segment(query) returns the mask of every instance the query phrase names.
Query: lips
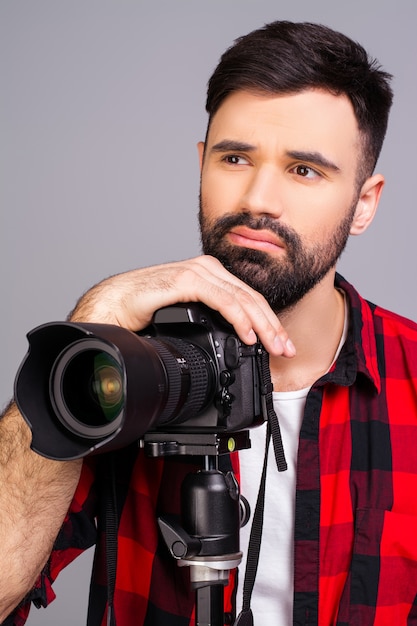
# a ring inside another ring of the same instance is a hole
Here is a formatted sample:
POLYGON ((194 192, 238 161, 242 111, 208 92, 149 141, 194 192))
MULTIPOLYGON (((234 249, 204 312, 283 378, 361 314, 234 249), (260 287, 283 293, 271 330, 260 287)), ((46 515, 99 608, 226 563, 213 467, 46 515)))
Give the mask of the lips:
POLYGON ((231 229, 228 234, 229 240, 234 244, 240 246, 263 251, 276 253, 285 250, 285 246, 281 240, 273 233, 267 230, 256 230, 243 226, 236 226, 231 229))

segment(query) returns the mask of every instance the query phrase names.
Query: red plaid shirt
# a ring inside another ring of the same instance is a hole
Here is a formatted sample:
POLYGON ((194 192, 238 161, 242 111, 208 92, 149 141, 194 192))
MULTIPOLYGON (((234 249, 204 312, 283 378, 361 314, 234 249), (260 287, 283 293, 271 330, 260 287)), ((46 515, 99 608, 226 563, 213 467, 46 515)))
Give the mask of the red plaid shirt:
MULTIPOLYGON (((417 325, 363 300, 351 286, 338 276, 337 283, 347 294, 350 306, 350 325, 348 338, 333 369, 313 385, 308 395, 299 444, 295 531, 294 626, 413 626, 417 621, 417 325)), ((119 524, 117 574, 114 601, 117 626, 186 626, 194 624, 194 593, 190 590, 187 568, 179 568, 161 540, 155 520, 161 513, 178 513, 180 484, 192 465, 183 459, 147 459, 133 446, 118 452, 116 459, 119 524)), ((51 583, 62 568, 95 540, 94 518, 98 520, 97 552, 93 576, 88 626, 106 625, 105 498, 100 497, 100 490, 106 481, 106 455, 86 460, 80 484, 48 565, 31 597, 39 605, 46 605, 54 596, 51 583)), ((232 623, 234 588, 237 577, 233 574, 225 595, 225 624, 232 623)), ((4 623, 19 626, 24 623, 28 608, 28 602, 4 623)), ((234 468, 238 474, 237 458, 233 458, 234 468)))

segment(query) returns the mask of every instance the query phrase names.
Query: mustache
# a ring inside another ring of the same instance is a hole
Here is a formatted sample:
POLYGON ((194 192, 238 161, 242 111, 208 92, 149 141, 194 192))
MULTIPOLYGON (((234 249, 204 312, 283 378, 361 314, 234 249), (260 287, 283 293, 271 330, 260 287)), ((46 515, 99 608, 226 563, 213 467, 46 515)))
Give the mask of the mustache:
POLYGON ((301 247, 301 242, 297 233, 287 226, 275 219, 268 216, 264 216, 257 218, 247 212, 243 212, 238 214, 227 214, 217 220, 211 229, 211 233, 216 239, 224 237, 231 229, 237 226, 245 226, 253 230, 265 230, 269 231, 281 239, 282 242, 286 244, 289 250, 297 250, 301 247))

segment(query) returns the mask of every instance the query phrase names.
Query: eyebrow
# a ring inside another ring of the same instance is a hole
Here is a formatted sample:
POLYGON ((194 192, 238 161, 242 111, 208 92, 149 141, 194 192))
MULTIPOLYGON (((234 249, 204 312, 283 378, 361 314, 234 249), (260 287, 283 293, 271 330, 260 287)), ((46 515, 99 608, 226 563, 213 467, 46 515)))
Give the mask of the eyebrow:
MULTIPOLYGON (((320 167, 331 170, 335 172, 340 172, 340 168, 334 163, 317 151, 287 151, 286 156, 295 160, 300 161, 307 162, 320 167)), ((225 139, 212 146, 211 151, 216 153, 219 152, 252 152, 256 150, 256 146, 248 143, 234 140, 225 139)))
POLYGON ((289 151, 285 154, 291 158, 295 160, 307 162, 336 172, 340 172, 340 168, 334 163, 322 155, 321 153, 313 151, 289 151))
POLYGON ((212 146, 211 149, 212 152, 227 152, 231 151, 244 152, 250 152, 256 150, 256 148, 254 145, 234 140, 225 139, 212 146))

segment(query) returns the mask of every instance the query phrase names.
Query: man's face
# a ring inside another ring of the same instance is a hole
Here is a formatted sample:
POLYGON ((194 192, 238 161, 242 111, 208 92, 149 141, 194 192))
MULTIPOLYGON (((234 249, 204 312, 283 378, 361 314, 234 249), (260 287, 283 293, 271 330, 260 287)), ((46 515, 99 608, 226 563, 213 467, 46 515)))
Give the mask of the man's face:
POLYGON ((345 96, 335 96, 322 90, 309 90, 296 95, 276 96, 255 95, 247 92, 236 92, 227 98, 212 119, 203 156, 203 145, 199 145, 201 165, 200 227, 204 253, 214 255, 233 273, 264 295, 276 312, 290 308, 333 270, 348 238, 358 199, 356 180, 360 143, 359 131, 351 104, 345 96))

